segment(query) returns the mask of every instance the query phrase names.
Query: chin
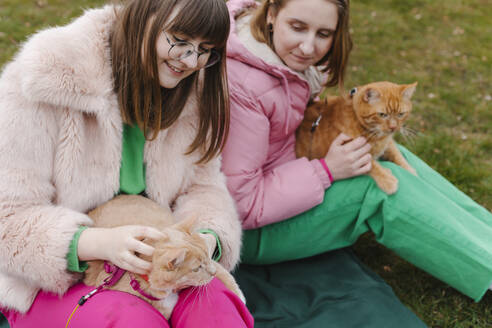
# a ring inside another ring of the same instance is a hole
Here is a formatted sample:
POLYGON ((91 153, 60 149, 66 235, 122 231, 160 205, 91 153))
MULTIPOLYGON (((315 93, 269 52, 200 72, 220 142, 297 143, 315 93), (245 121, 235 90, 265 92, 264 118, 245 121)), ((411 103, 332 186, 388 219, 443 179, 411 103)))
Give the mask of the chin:
POLYGON ((287 66, 293 70, 298 72, 302 72, 306 70, 310 65, 311 64, 303 64, 295 61, 291 61, 289 62, 285 62, 287 66))
POLYGON ((164 78, 165 79, 160 79, 159 84, 160 82, 161 87, 165 88, 166 89, 171 89, 176 87, 182 79, 176 80, 178 79, 174 79, 164 78))

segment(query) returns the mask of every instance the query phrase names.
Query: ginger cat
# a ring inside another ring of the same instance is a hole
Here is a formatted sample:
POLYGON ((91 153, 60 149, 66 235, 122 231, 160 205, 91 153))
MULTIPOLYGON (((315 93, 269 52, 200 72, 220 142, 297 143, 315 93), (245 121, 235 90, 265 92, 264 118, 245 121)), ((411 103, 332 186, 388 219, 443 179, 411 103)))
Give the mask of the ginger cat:
MULTIPOLYGON (((148 276, 148 281, 139 275, 134 274, 144 292, 161 300, 153 301, 143 296, 130 286, 131 277, 127 271, 117 283, 109 288, 116 290, 127 292, 144 299, 162 313, 165 318, 169 318, 178 299, 177 291, 192 286, 203 286, 210 282, 216 275, 225 285, 245 302, 244 296, 231 274, 217 262, 213 261, 207 251, 207 245, 197 232, 193 231, 193 219, 174 224, 171 210, 160 206, 153 201, 142 196, 130 195, 120 195, 93 210, 88 215, 93 219, 95 227, 112 227, 126 225, 145 225, 154 227, 163 232, 166 237, 160 241, 144 240, 148 244, 154 246, 155 250, 151 259, 143 255, 139 255, 144 259, 152 261, 152 269, 148 276)), ((104 269, 104 261, 88 261, 89 267, 85 273, 84 284, 91 286, 99 286, 110 275, 104 269)))
POLYGON ((393 162, 416 176, 416 172, 407 162, 398 149, 393 139, 393 134, 399 130, 409 115, 412 107, 411 98, 416 88, 417 82, 407 85, 400 85, 389 82, 375 82, 356 88, 352 89, 349 96, 344 97, 338 96, 330 96, 324 101, 315 102, 306 109, 304 119, 296 132, 296 157, 306 157, 310 159, 322 158, 326 155, 333 140, 342 132, 353 138, 360 136, 365 137, 371 145, 372 168, 369 174, 381 189, 388 194, 394 194, 398 188, 398 181, 389 170, 381 166, 376 160, 381 157, 393 162))

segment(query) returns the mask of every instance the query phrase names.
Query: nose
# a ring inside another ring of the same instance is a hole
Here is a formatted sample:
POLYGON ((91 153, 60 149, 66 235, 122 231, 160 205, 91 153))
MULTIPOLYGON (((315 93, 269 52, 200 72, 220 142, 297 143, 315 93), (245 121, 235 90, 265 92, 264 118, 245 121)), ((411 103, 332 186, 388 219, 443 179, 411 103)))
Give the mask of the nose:
POLYGON ((313 36, 309 36, 301 42, 299 46, 300 49, 304 55, 310 55, 314 53, 315 47, 314 37, 313 36))
POLYGON ((397 127, 397 125, 396 121, 392 119, 391 121, 390 119, 389 126, 389 127, 391 131, 395 131, 397 127))
POLYGON ((182 59, 181 58, 181 62, 185 64, 187 67, 188 68, 197 68, 198 64, 198 54, 194 52, 190 55, 182 59))
POLYGON ((216 272, 216 268, 214 264, 212 264, 207 267, 207 271, 208 271, 210 275, 215 276, 216 272))

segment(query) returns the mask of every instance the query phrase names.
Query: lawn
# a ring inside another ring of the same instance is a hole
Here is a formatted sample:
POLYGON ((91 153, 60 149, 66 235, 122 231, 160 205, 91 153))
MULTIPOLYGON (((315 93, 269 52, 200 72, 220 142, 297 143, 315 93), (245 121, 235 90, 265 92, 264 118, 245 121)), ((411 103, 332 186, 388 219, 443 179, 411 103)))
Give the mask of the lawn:
MULTIPOLYGON (((409 140, 400 137, 401 142, 468 195, 490 210, 492 209, 492 107, 492 10, 492 3, 488 0, 451 0, 443 1, 421 0, 400 1, 394 0, 362 0, 352 2, 352 27, 355 46, 348 75, 347 87, 379 80, 387 80, 402 83, 419 82, 414 99, 414 110, 408 126, 416 131, 416 135, 409 140)), ((431 327, 492 327, 492 293, 488 293, 480 303, 476 303, 399 258, 390 251, 378 245, 371 236, 366 235, 354 247, 362 259, 391 285, 398 296, 431 327)))
MULTIPOLYGON (((492 23, 492 0, 448 0, 444 1, 426 0, 353 0, 352 5, 352 31, 355 45, 347 75, 346 89, 373 81, 385 80, 401 83, 419 82, 414 98, 414 110, 408 124, 416 133, 411 139, 399 137, 399 141, 466 193, 488 209, 492 210, 492 23)), ((355 246, 356 251, 365 262, 388 282, 402 301, 421 317, 431 327, 492 327, 492 293, 488 293, 480 303, 476 303, 399 258, 391 252, 375 243, 371 235, 365 235, 355 246)), ((81 9, 105 3, 99 0, 0 0, 0 66, 10 59, 28 35, 41 28, 65 23, 83 11, 81 9)))

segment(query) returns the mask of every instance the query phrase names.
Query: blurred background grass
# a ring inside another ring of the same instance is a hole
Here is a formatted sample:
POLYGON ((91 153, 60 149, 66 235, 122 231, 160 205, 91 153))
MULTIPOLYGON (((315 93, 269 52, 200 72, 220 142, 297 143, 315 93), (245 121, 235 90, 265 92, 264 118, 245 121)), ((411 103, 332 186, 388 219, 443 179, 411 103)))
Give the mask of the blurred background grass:
MULTIPOLYGON (((412 139, 398 138, 402 143, 471 197, 491 211, 492 204, 492 0, 448 0, 444 1, 422 0, 352 0, 352 28, 354 47, 347 76, 346 89, 380 79, 400 83, 419 82, 418 87, 413 99, 414 110, 408 124, 417 133, 412 139)), ((492 328, 492 293, 488 293, 480 303, 476 303, 401 259, 375 242, 371 235, 367 234, 360 239, 355 246, 356 251, 363 261, 384 278, 392 287, 401 300, 415 312, 431 327, 477 327, 492 328)), ((0 0, 0 67, 9 60, 30 34, 43 27, 65 24, 87 8, 101 5, 106 1, 98 0, 0 0)))
MULTIPOLYGON (((352 5, 352 28, 355 45, 348 74, 347 88, 372 81, 385 80, 401 83, 419 82, 413 99, 414 109, 408 125, 418 133, 410 141, 400 137, 399 141, 415 153, 459 188, 488 209, 492 209, 492 1, 488 0, 449 0, 445 1, 417 0, 402 1, 394 0, 353 0, 352 5)), ((415 312, 431 327, 492 327, 492 293, 488 293, 480 303, 476 303, 444 284, 399 258, 390 251, 378 245, 370 235, 365 235, 355 246, 356 251, 363 261, 385 279, 393 288, 398 297, 415 312)))

